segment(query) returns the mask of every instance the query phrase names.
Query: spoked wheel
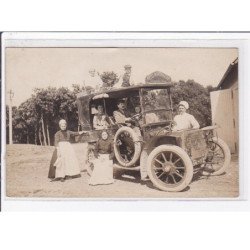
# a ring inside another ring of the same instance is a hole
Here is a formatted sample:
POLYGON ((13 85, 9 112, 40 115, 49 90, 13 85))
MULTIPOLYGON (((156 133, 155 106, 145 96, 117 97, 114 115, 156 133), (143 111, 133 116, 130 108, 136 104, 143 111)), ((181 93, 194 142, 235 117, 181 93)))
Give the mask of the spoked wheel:
POLYGON ((120 165, 126 167, 130 167, 134 165, 138 160, 140 156, 141 150, 141 143, 139 137, 139 136, 132 128, 123 126, 116 133, 114 139, 114 150, 115 156, 117 160, 120 165))
POLYGON ((208 147, 209 145, 209 149, 207 157, 206 162, 203 167, 203 170, 202 174, 205 175, 220 175, 224 173, 226 171, 230 164, 231 159, 231 155, 230 150, 226 143, 221 139, 216 137, 214 137, 210 143, 209 141, 208 147))
POLYGON ((193 175, 193 165, 191 160, 185 151, 181 148, 177 146, 167 145, 161 145, 154 149, 150 154, 147 161, 147 167, 148 175, 150 179, 155 186, 161 190, 166 191, 174 192, 181 191, 187 187, 190 183, 192 179, 193 175))

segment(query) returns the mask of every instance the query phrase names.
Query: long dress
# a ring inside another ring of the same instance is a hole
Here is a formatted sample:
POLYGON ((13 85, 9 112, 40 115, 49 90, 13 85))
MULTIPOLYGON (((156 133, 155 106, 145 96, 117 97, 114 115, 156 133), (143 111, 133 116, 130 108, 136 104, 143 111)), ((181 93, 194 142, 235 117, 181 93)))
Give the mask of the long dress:
POLYGON ((113 175, 113 161, 112 159, 114 154, 113 151, 113 143, 110 139, 105 140, 101 139, 96 143, 95 151, 95 155, 99 155, 93 160, 94 168, 92 174, 89 180, 89 185, 94 185, 111 184, 114 182, 113 175))
POLYGON ((55 141, 54 143, 60 152, 60 154, 58 154, 57 149, 54 150, 50 164, 49 175, 48 173, 48 178, 63 178, 66 176, 76 176, 80 175, 80 168, 79 163, 73 148, 70 142, 71 137, 73 136, 80 135, 78 134, 80 133, 67 130, 64 131, 60 130, 55 135, 55 141), (60 155, 60 157, 57 156, 60 155))

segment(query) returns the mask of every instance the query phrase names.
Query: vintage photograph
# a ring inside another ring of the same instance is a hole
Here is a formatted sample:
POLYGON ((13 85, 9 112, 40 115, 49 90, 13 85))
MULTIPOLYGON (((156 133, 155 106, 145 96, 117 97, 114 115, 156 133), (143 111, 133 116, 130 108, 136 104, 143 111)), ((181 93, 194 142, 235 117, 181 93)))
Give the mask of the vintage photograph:
POLYGON ((135 198, 139 199, 166 198, 239 198, 239 151, 238 48, 222 47, 136 47, 122 47, 118 48, 102 47, 5 47, 5 60, 6 144, 5 167, 5 198, 110 198, 114 199, 135 198))

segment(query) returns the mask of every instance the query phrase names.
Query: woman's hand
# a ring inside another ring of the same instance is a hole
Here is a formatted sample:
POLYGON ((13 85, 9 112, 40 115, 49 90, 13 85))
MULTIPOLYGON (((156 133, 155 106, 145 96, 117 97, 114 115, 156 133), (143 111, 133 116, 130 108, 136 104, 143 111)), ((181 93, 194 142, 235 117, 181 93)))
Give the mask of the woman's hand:
POLYGON ((79 135, 81 135, 87 132, 83 131, 79 131, 79 135))

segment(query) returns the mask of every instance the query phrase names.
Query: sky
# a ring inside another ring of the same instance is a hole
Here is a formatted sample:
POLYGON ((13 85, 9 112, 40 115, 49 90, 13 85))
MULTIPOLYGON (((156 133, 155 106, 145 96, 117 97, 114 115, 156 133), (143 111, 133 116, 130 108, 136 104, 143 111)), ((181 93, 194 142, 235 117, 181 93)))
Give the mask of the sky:
MULTIPOLYGON (((12 90, 14 92, 13 105, 18 106, 30 97, 34 88, 59 87, 63 86, 71 88, 72 84, 91 85, 89 73, 90 68, 102 73, 104 71, 113 71, 120 76, 124 71, 124 65, 129 64, 132 66, 132 78, 135 83, 144 83, 146 76, 155 71, 161 71, 171 77, 173 81, 193 79, 204 86, 210 85, 217 86, 231 62, 235 60, 238 56, 238 50, 234 48, 6 48, 5 61, 5 69, 6 91, 12 90)), ((8 96, 6 96, 6 102, 8 105, 8 96)))

